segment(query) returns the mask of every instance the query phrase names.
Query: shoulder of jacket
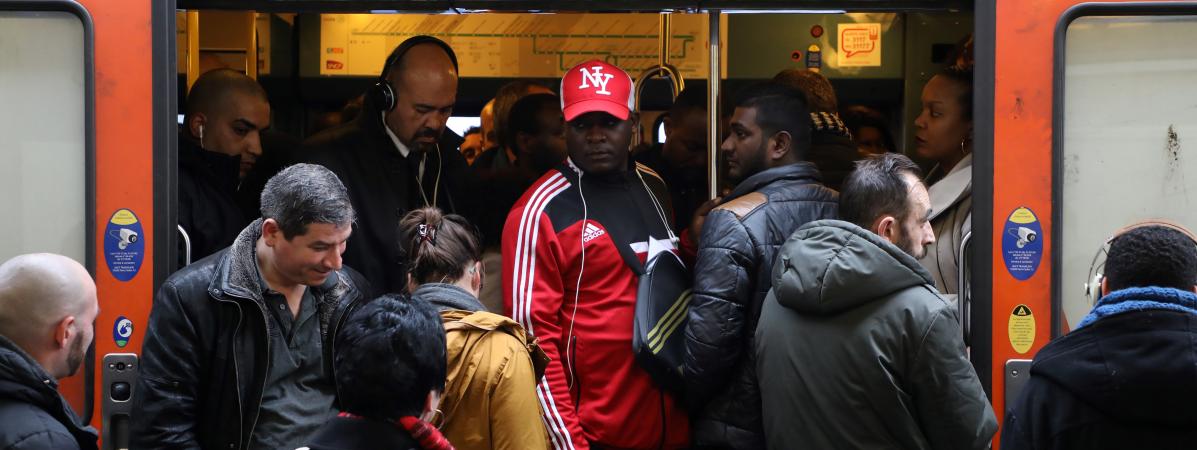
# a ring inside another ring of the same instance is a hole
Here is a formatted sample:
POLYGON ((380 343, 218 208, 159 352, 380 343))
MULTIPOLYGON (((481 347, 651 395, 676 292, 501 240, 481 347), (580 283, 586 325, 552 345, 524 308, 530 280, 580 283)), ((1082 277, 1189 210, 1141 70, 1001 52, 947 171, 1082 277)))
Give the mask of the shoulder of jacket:
POLYGON ((722 211, 728 211, 735 215, 737 218, 742 219, 756 209, 768 203, 768 196, 760 192, 753 192, 723 203, 714 209, 722 211))

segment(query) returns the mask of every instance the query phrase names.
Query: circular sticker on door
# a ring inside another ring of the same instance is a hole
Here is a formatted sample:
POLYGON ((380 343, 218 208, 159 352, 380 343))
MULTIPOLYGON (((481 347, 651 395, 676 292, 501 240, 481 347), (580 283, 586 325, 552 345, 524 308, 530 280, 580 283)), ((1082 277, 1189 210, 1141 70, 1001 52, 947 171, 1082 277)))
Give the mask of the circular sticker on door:
POLYGON ((103 245, 106 264, 113 277, 121 281, 129 281, 137 275, 143 260, 144 252, 143 229, 136 215, 130 209, 120 209, 113 214, 105 228, 103 245))
POLYGON ((133 322, 124 316, 119 316, 114 323, 113 334, 114 340, 117 346, 122 348, 126 346, 133 332, 133 322))
POLYGON ((1043 251, 1043 233, 1041 225, 1033 211, 1025 207, 1019 207, 1012 212, 1001 231, 1002 235, 1002 256, 1008 272, 1017 280, 1024 281, 1033 276, 1039 267, 1043 251))

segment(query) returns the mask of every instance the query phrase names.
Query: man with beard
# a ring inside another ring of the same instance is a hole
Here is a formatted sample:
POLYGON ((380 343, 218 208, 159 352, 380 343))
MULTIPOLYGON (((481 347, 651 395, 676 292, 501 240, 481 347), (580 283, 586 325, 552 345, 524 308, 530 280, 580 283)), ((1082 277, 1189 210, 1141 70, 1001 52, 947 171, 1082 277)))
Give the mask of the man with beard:
POLYGON ((766 299, 756 333, 755 351, 768 448, 849 448, 986 449, 997 428, 997 421, 965 350, 954 305, 936 291, 933 279, 917 260, 935 240, 930 224, 931 204, 918 167, 905 156, 891 153, 863 159, 844 181, 839 210, 842 220, 823 220, 804 225, 780 249, 773 271, 774 287, 766 299))
POLYGON ((85 352, 92 342, 94 322, 99 312, 95 285, 86 269, 68 257, 51 254, 28 254, 13 258, 0 265, 0 449, 96 449, 98 436, 94 429, 83 426, 67 402, 58 393, 56 380, 75 374, 84 360, 85 352))
POLYGON ((805 159, 810 146, 811 123, 807 105, 800 93, 775 83, 752 86, 742 93, 731 118, 730 133, 720 147, 726 157, 729 178, 739 183, 706 218, 698 245, 693 296, 686 327, 683 369, 688 398, 699 413, 693 423, 695 445, 699 448, 763 448, 763 434, 760 428, 760 401, 753 374, 751 340, 762 301, 772 284, 771 271, 774 255, 786 237, 807 222, 836 217, 836 193, 821 184, 818 169, 805 159), (705 405, 698 404, 700 399, 712 399, 705 405))
POLYGON ((536 389, 553 449, 673 449, 686 447, 689 433, 686 415, 671 394, 661 389, 635 360, 632 344, 633 320, 639 284, 645 262, 658 252, 676 251, 677 241, 670 238, 668 193, 663 181, 647 168, 629 160, 633 126, 638 123, 632 80, 622 69, 594 59, 571 68, 562 79, 561 92, 568 159, 535 182, 508 214, 502 246, 505 313, 536 337, 551 360, 536 389))
POLYGON ((473 219, 472 209, 466 203, 476 201, 465 193, 469 166, 458 150, 462 138, 445 129, 457 96, 458 73, 457 58, 448 44, 430 36, 415 36, 401 43, 386 61, 379 80, 366 97, 359 115, 353 122, 321 133, 307 140, 304 160, 323 165, 333 171, 345 184, 359 217, 357 224, 359 229, 344 254, 346 264, 360 270, 374 287, 386 292, 404 292, 406 288, 406 252, 399 246, 398 221, 407 211, 431 205, 473 219))

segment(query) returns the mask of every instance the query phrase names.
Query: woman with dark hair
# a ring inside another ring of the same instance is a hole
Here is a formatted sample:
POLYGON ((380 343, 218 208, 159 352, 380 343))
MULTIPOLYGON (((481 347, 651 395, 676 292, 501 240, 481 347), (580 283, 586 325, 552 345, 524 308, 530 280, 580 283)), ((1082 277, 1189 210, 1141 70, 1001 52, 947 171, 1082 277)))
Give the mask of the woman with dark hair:
POLYGON ((935 163, 925 180, 929 187, 932 206, 931 222, 937 239, 920 262, 932 275, 940 292, 946 294, 958 294, 960 289, 958 285, 959 252, 963 239, 971 230, 971 189, 973 134, 973 67, 971 56, 972 39, 968 38, 951 65, 939 72, 925 85, 922 95, 922 111, 915 121, 916 135, 916 154, 935 163))
POLYGON ((447 382, 440 404, 441 418, 436 424, 457 449, 548 449, 548 435, 542 421, 535 385, 548 361, 532 337, 517 323, 506 317, 488 312, 477 297, 482 285, 481 244, 473 226, 459 215, 445 215, 437 208, 423 208, 409 212, 400 222, 400 236, 409 256, 408 286, 414 298, 429 302, 438 308, 446 334, 447 382))
POLYGON ((847 108, 841 115, 844 123, 850 132, 857 145, 858 151, 861 158, 884 153, 895 152, 896 148, 892 135, 889 130, 884 116, 874 108, 861 105, 854 105, 847 108))

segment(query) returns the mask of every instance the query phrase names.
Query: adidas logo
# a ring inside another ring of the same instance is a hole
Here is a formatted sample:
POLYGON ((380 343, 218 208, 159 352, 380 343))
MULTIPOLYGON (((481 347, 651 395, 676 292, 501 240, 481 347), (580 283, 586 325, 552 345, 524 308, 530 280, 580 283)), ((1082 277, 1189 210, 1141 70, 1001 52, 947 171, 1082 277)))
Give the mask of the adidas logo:
POLYGON ((605 234, 605 231, 592 223, 588 222, 584 228, 583 239, 583 243, 587 243, 594 239, 599 237, 605 234))

